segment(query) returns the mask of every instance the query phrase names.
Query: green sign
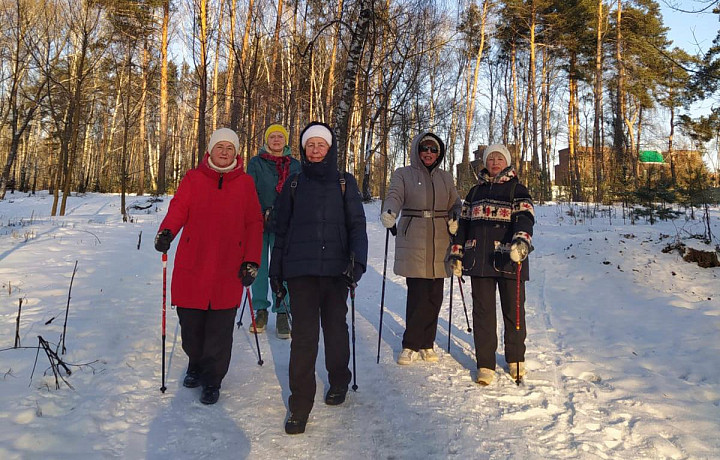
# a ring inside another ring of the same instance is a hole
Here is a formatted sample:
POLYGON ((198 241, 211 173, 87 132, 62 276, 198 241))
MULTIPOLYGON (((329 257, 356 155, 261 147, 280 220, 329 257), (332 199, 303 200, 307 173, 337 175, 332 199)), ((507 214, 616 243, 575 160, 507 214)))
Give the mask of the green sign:
POLYGON ((664 163, 664 159, 661 153, 657 151, 651 150, 644 151, 640 151, 639 158, 640 163, 655 163, 660 164, 664 163))

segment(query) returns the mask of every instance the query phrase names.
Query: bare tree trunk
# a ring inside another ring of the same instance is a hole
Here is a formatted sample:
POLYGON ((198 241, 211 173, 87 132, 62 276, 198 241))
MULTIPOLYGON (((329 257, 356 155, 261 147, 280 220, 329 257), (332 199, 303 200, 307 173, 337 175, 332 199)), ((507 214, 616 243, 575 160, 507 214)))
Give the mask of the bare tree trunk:
MULTIPOLYGON (((677 179, 675 165, 674 156, 674 144, 673 146, 674 138, 675 114, 675 104, 670 104, 670 130, 668 140, 668 155, 670 163, 672 185, 676 186, 677 179)), ((674 100, 674 90, 671 89, 670 100, 674 100)))
POLYGON ((87 53, 89 44, 87 35, 83 34, 80 40, 79 52, 76 56, 74 60, 72 81, 74 86, 72 94, 72 98, 71 109, 69 110, 70 116, 66 140, 69 150, 65 160, 67 160, 63 165, 63 196, 60 208, 60 215, 64 217, 65 213, 67 199, 70 194, 70 186, 73 168, 76 155, 81 109, 81 93, 84 77, 86 53, 87 53))
POLYGON ((236 61, 235 56, 235 25, 237 0, 231 0, 231 4, 229 13, 230 27, 229 35, 228 58, 226 76, 225 99, 224 117, 223 118, 225 126, 231 123, 230 117, 235 86, 234 85, 235 65, 236 61))
POLYGON ((602 84, 603 58, 603 32, 602 25, 604 21, 603 4, 603 0, 597 0, 597 18, 595 71, 594 94, 594 108, 593 141, 592 139, 595 176, 595 203, 601 203, 603 198, 603 168, 604 164, 601 134, 602 100, 602 93, 603 89, 602 84))
POLYGON ((139 164, 139 172, 137 193, 138 197, 144 195, 145 189, 145 182, 146 160, 148 152, 148 143, 146 126, 147 118, 147 99, 148 77, 149 55, 148 57, 147 41, 143 39, 142 60, 142 83, 139 119, 139 141, 140 145, 139 164))
POLYGON ((338 5, 335 20, 338 21, 335 25, 333 37, 332 48, 325 87, 325 95, 324 112, 329 120, 333 114, 333 108, 332 104, 333 100, 335 84, 335 71, 337 56, 338 43, 341 37, 340 34, 340 22, 342 18, 343 0, 338 0, 338 5))
MULTIPOLYGON (((93 156, 91 150, 92 139, 91 135, 92 123, 88 122, 85 127, 85 132, 83 138, 83 143, 81 161, 81 180, 79 188, 79 191, 83 192, 87 191, 88 186, 91 173, 91 169, 93 162, 93 156)), ((93 78, 94 82, 92 91, 93 95, 92 101, 90 103, 90 112, 88 115, 88 120, 94 119, 94 115, 97 90, 97 80, 93 78)))
POLYGON ((277 75, 281 72, 280 59, 280 30, 282 23, 283 5, 285 0, 277 0, 277 11, 276 22, 271 45, 270 65, 268 79, 268 90, 264 97, 265 105, 264 110, 263 125, 267 127, 278 115, 278 108, 281 107, 281 101, 278 97, 277 75))
POLYGON ((541 184, 542 192, 541 201, 552 199, 552 193, 550 181, 550 173, 549 169, 551 166, 549 155, 551 151, 551 115, 550 92, 550 54, 548 49, 543 49, 542 73, 541 94, 542 101, 541 104, 541 141, 542 147, 541 151, 542 159, 542 172, 541 176, 542 180, 541 184))
MULTIPOLYGON (((123 131, 121 161, 121 202, 120 211, 123 217, 123 222, 128 222, 128 216, 126 206, 127 182, 129 178, 128 169, 128 140, 132 114, 131 112, 132 100, 132 95, 131 91, 126 91, 125 100, 123 103, 123 131)), ((127 50, 126 70, 127 74, 127 89, 132 88, 132 52, 133 46, 129 43, 132 41, 128 39, 127 50)))
MULTIPOLYGON (((30 29, 33 14, 26 2, 15 1, 15 10, 14 23, 2 25, 9 30, 13 40, 9 62, 3 62, 3 70, 7 64, 10 69, 9 85, 6 89, 7 93, 7 101, 0 102, 0 111, 7 102, 7 108, 10 119, 10 148, 0 176, 0 200, 4 199, 12 168, 18 153, 20 140, 34 118, 41 101, 44 99, 45 87, 48 76, 44 77, 33 91, 34 95, 25 95, 26 91, 23 87, 23 81, 28 75, 28 53, 25 36, 32 33, 30 29), (27 102, 19 100, 22 93, 27 102), (25 108, 26 103, 29 107, 25 108)), ((3 86, 5 87, 7 77, 3 73, 3 86)), ((0 126, 4 125, 4 120, 0 120, 0 126)), ((7 8, 12 8, 8 2, 7 8)), ((2 54, 5 58, 5 49, 2 54)))
POLYGON ((163 0, 163 7, 162 31, 161 48, 161 70, 160 93, 160 112, 159 145, 159 159, 158 170, 157 193, 160 195, 165 193, 167 189, 166 174, 166 169, 168 150, 168 38, 169 16, 169 0, 163 0))
POLYGON ((355 97, 356 81, 356 77, 363 49, 372 17, 371 0, 361 0, 359 6, 360 10, 360 14, 351 38, 348 54, 348 59, 343 82, 343 87, 338 106, 335 113, 335 120, 334 125, 336 132, 338 152, 338 165, 342 172, 346 170, 347 142, 349 135, 349 121, 353 102, 355 97))
POLYGON ((218 110, 219 102, 218 104, 219 70, 219 66, 222 35, 222 28, 224 13, 224 2, 219 2, 219 10, 220 8, 218 23, 218 32, 216 40, 216 47, 214 59, 212 83, 211 91, 212 95, 212 109, 211 121, 212 133, 217 129, 218 117, 218 110))
POLYGON ((617 81, 616 108, 614 132, 614 147, 617 162, 624 174, 630 172, 633 179, 637 180, 636 168, 630 164, 627 137, 623 127, 626 119, 625 80, 625 73, 622 40, 622 0, 617 0, 616 15, 616 45, 615 54, 617 69, 617 81))
POLYGON ((518 102, 518 96, 519 92, 518 87, 517 64, 517 49, 515 41, 513 41, 511 47, 511 56, 510 65, 512 84, 512 113, 513 141, 515 148, 516 158, 515 160, 518 164, 518 168, 520 165, 520 153, 521 147, 519 144, 520 138, 520 134, 518 102))
MULTIPOLYGON (((246 22, 241 45, 239 65, 234 74, 234 82, 233 99, 230 121, 230 128, 238 132, 240 120, 243 114, 242 96, 246 95, 246 91, 242 91, 242 74, 247 72, 246 65, 249 42, 249 36, 252 24, 254 0, 248 0, 246 22)), ((246 100, 246 109, 248 102, 246 100)))
POLYGON ((536 86, 537 65, 536 48, 537 6, 533 0, 531 7, 530 38, 530 54, 529 58, 530 60, 528 84, 531 106, 531 121, 530 125, 531 133, 530 137, 532 153, 531 158, 531 162, 533 173, 532 177, 533 183, 537 183, 537 173, 539 169, 539 158, 538 137, 537 133, 538 129, 537 117, 538 97, 536 86))
POLYGON ((206 135, 205 119, 207 108, 207 56, 208 36, 207 13, 207 0, 199 0, 199 16, 200 20, 198 37, 200 49, 200 62, 195 64, 198 77, 197 127, 197 148, 195 151, 197 154, 197 163, 195 155, 193 155, 191 166, 193 169, 202 159, 205 151, 206 135))
POLYGON ((576 62, 576 55, 570 56, 569 83, 568 123, 568 133, 569 155, 570 160, 569 171, 571 190, 571 197, 572 201, 582 201, 582 188, 581 177, 579 171, 577 140, 578 136, 578 114, 576 62))
POLYGON ((480 42, 475 61, 473 78, 471 83, 468 87, 467 102, 465 117, 465 125, 462 160, 463 168, 460 170, 464 171, 463 177, 458 177, 458 183, 460 188, 464 190, 470 188, 462 186, 474 182, 473 178, 469 171, 470 167, 469 161, 470 147, 470 139, 474 116, 477 87, 480 66, 483 55, 485 40, 485 33, 486 23, 490 0, 484 0, 482 8, 481 27, 479 32, 480 38, 480 42))

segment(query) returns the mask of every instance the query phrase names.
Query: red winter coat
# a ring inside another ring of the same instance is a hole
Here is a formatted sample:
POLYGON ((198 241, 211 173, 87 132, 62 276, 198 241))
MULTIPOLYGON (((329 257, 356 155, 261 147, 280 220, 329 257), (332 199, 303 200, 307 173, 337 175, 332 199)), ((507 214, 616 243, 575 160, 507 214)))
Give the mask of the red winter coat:
POLYGON ((188 171, 182 180, 174 197, 170 203, 167 215, 160 226, 160 230, 169 229, 175 236, 182 229, 174 262, 171 289, 171 303, 179 307, 199 309, 228 309, 237 306, 241 302, 243 287, 238 275, 241 264, 246 261, 260 264, 263 226, 261 210, 253 179, 243 171, 242 159, 238 156, 238 168, 222 174, 208 167, 208 154, 196 169, 188 171))

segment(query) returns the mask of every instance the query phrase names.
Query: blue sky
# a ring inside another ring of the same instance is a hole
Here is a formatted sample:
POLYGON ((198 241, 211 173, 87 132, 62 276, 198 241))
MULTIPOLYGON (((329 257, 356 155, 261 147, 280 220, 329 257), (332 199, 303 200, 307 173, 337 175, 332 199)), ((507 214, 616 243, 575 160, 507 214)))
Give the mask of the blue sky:
POLYGON ((712 13, 712 8, 707 8, 705 12, 692 14, 676 10, 673 6, 684 11, 701 11, 709 2, 697 1, 659 0, 665 24, 669 29, 668 36, 673 41, 675 46, 679 46, 692 54, 703 53, 710 47, 720 28, 719 16, 712 13))

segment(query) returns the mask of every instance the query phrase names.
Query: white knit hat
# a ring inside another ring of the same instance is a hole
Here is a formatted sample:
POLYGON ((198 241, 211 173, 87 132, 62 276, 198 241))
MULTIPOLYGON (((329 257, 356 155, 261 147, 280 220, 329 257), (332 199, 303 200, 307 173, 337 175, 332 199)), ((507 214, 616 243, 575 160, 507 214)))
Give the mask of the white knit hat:
POLYGON ((236 133, 232 129, 226 128, 218 128, 211 136, 208 144, 207 153, 211 152, 213 148, 218 142, 225 141, 229 142, 234 145, 236 154, 239 154, 240 146, 239 139, 236 133))
POLYGON ((319 137, 323 139, 327 142, 328 146, 332 146, 332 134, 329 129, 322 125, 317 124, 311 126, 305 130, 302 136, 301 141, 302 148, 304 149, 306 144, 309 139, 315 137, 319 137))
POLYGON ((504 157, 508 166, 512 165, 511 164, 511 156, 509 150, 502 144, 495 144, 488 146, 485 150, 483 154, 483 165, 487 167, 487 159, 490 154, 496 152, 501 153, 504 157))

